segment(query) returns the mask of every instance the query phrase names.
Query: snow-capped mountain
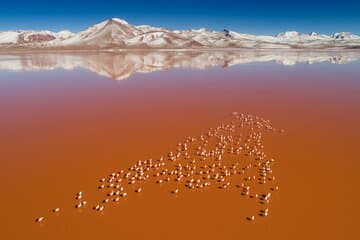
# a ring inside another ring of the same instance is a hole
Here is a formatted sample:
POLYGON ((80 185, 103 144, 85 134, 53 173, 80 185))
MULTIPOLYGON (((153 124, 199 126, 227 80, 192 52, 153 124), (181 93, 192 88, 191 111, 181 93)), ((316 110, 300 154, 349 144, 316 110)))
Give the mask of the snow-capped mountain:
POLYGON ((66 40, 58 42, 58 45, 68 46, 71 45, 81 45, 98 47, 119 46, 124 46, 126 40, 134 37, 142 33, 142 31, 133 26, 129 25, 126 21, 119 19, 109 19, 109 20, 102 22, 91 27, 81 32, 66 40))
MULTIPOLYGON (((73 47, 82 48, 175 48, 192 47, 191 43, 195 43, 192 39, 186 38, 174 32, 164 28, 154 27, 145 25, 137 26, 133 26, 121 19, 113 18, 100 23, 83 31, 64 41, 54 41, 50 43, 55 46, 69 48, 73 47)), ((202 46, 197 43, 198 48, 202 46)))
POLYGON ((74 34, 69 31, 66 30, 58 32, 44 31, 24 31, 21 30, 17 31, 10 31, 0 32, 0 46, 3 45, 13 45, 30 44, 34 44, 44 42, 48 42, 56 39, 62 41, 67 39, 73 36, 74 34))
POLYGON ((341 33, 336 33, 331 36, 332 39, 337 40, 348 40, 346 41, 355 40, 360 40, 360 36, 352 34, 353 33, 345 32, 339 32, 341 33))
POLYGON ((296 42, 303 43, 317 41, 330 41, 331 39, 331 37, 327 35, 322 34, 318 34, 314 32, 312 32, 309 34, 304 34, 294 31, 290 31, 286 32, 280 33, 276 35, 276 38, 283 42, 296 42))
POLYGON ((212 31, 203 28, 196 30, 177 30, 173 31, 166 28, 143 25, 136 26, 130 24, 124 20, 117 18, 112 18, 95 25, 85 30, 75 34, 68 31, 63 31, 56 33, 49 31, 12 31, 0 32, 0 50, 4 49, 8 50, 13 48, 28 49, 70 49, 74 50, 79 49, 154 49, 193 49, 222 48, 239 48, 272 49, 307 48, 311 49, 338 48, 360 48, 360 36, 345 32, 336 33, 332 35, 319 34, 314 32, 307 34, 303 34, 295 31, 291 31, 280 33, 275 36, 265 36, 239 33, 226 29, 220 32, 212 31))

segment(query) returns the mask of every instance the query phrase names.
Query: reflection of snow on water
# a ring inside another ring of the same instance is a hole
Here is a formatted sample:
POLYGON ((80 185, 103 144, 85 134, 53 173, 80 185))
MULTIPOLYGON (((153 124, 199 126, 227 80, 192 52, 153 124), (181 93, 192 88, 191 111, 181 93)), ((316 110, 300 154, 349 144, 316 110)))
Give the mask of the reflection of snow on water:
POLYGON ((76 53, 70 54, 66 53, 48 54, 43 53, 33 54, 0 55, 0 70, 17 71, 40 71, 60 69, 71 70, 80 67, 91 71, 105 77, 117 80, 125 79, 136 73, 147 73, 164 70, 172 68, 181 68, 204 69, 218 66, 227 67, 243 64, 253 63, 274 62, 284 65, 293 65, 301 63, 311 64, 323 62, 327 62, 335 64, 343 64, 360 59, 360 51, 282 51, 278 50, 270 51, 263 51, 235 50, 233 51, 141 51, 110 53, 94 53, 84 54, 76 53))

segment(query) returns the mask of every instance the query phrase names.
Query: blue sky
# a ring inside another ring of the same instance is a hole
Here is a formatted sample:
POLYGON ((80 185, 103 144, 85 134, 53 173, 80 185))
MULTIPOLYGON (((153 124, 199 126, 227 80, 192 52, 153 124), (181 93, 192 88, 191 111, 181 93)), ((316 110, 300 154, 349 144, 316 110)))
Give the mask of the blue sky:
POLYGON ((47 29, 55 31, 66 29, 76 32, 111 17, 117 17, 122 18, 135 25, 144 24, 167 27, 171 29, 184 29, 205 27, 214 30, 221 30, 226 28, 246 33, 263 34, 268 34, 272 35, 282 31, 293 30, 306 33, 313 31, 326 34, 342 31, 349 31, 360 35, 360 1, 343 0, 334 2, 328 1, 305 0, 291 1, 269 1, 262 0, 234 1, 225 0, 213 1, 178 0, 158 1, 154 0, 142 1, 144 0, 91 1, 75 0, 53 1, 33 0, 29 1, 17 0, 0 0, 0 30, 21 29, 47 29))

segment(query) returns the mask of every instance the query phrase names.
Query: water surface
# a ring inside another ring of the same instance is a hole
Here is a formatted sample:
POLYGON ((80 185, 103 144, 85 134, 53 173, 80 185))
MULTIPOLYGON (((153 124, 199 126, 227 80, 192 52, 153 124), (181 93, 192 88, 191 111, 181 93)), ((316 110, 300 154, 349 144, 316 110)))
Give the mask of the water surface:
POLYGON ((0 157, 1 170, 0 179, 3 184, 1 230, 5 239, 71 239, 75 238, 102 239, 108 238, 151 239, 233 239, 237 238, 268 239, 333 239, 354 238, 359 217, 358 198, 358 145, 360 114, 359 52, 221 52, 191 53, 177 52, 50 54, 12 54, 0 56, 0 157), (74 209, 75 193, 82 190, 89 201, 98 197, 98 179, 118 169, 126 169, 137 161, 161 156, 176 148, 177 143, 191 136, 198 136, 229 118, 234 111, 259 116, 270 120, 273 127, 286 130, 281 134, 269 134, 264 137, 265 152, 276 160, 273 170, 280 190, 273 194, 269 216, 265 218, 256 217, 256 221, 245 221, 246 216, 258 210, 260 206, 242 198, 240 189, 233 186, 227 190, 213 189, 198 191, 182 190, 175 197, 166 185, 147 184, 140 195, 132 194, 118 204, 99 214, 91 210, 92 202, 85 209, 74 209), (43 224, 38 224, 33 220, 41 215, 47 217, 43 224), (57 215, 50 212, 55 206, 62 209, 57 215))

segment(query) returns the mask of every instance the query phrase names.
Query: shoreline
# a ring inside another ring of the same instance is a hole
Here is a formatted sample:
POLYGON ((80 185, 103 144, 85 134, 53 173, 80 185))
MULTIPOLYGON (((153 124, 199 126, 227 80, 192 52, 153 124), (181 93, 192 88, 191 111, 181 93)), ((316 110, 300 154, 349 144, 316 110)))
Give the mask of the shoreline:
POLYGON ((360 46, 355 48, 341 48, 343 47, 335 48, 204 48, 200 49, 192 48, 185 49, 167 48, 152 49, 146 48, 139 48, 105 49, 0 49, 0 55, 8 54, 27 53, 31 54, 42 53, 56 54, 61 53, 115 53, 138 52, 230 52, 228 51, 235 52, 292 52, 360 52, 360 46))

